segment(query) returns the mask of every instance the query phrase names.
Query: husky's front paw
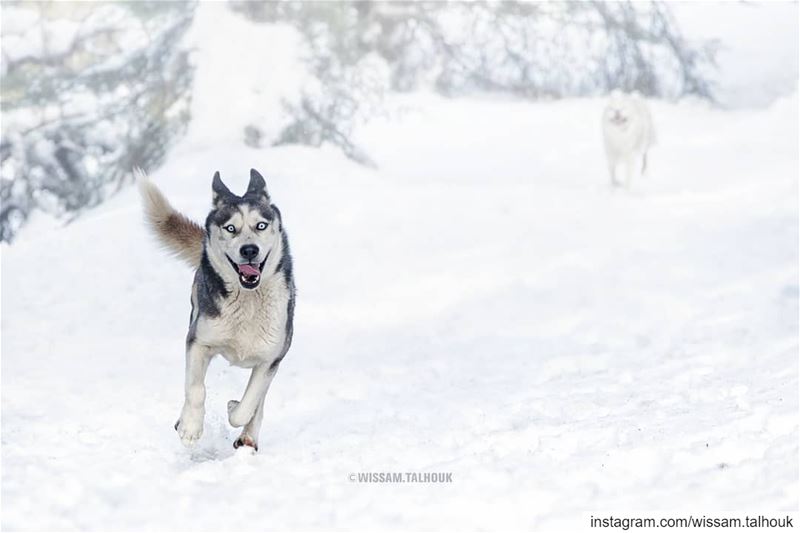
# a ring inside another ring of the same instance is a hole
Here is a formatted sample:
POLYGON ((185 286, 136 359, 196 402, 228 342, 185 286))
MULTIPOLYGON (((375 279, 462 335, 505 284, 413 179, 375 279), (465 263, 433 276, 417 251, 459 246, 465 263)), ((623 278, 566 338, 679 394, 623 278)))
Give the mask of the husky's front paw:
POLYGON ((234 441, 233 446, 236 450, 240 447, 245 446, 253 448, 257 453, 258 449, 258 445, 255 439, 253 438, 245 432, 244 432, 234 441))
POLYGON ((194 415, 183 414, 180 419, 176 422, 175 427, 183 445, 187 447, 193 447, 203 434, 203 417, 194 415))

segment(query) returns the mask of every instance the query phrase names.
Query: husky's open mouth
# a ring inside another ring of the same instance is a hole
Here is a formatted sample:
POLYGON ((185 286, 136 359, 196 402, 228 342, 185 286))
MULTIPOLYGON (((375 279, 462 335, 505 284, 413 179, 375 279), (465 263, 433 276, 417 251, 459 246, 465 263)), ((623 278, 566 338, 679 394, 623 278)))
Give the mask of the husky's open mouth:
POLYGON ((237 264, 226 255, 227 258, 234 269, 238 273, 240 285, 244 288, 249 289, 254 289, 259 285, 262 271, 269 255, 268 252, 263 261, 259 264, 243 263, 245 264, 237 264))

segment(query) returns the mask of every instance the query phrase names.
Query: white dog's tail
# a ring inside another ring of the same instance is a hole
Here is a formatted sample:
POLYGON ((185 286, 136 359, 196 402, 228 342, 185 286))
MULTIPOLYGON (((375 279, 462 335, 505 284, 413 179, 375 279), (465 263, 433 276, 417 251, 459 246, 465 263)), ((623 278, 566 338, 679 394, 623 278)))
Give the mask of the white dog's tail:
POLYGON ((203 250, 203 242, 205 238, 205 230, 199 225, 174 209, 158 188, 153 184, 142 170, 137 168, 133 170, 136 176, 144 207, 146 221, 151 228, 162 245, 177 257, 195 267, 200 266, 203 250))

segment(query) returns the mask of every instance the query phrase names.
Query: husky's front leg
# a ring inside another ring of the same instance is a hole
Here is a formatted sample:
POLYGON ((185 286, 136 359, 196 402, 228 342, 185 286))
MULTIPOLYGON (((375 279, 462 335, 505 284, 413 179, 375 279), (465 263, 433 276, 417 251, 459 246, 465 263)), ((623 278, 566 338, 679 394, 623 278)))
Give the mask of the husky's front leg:
POLYGON ((249 446, 258 451, 258 441, 261 425, 263 418, 265 398, 266 394, 258 405, 254 414, 250 421, 245 425, 241 433, 237 439, 233 444, 234 448, 238 448, 242 446, 249 446))
POLYGON ((273 361, 270 365, 263 364, 254 368, 241 401, 232 400, 228 402, 229 423, 235 427, 245 426, 241 435, 234 443, 234 447, 245 445, 251 446, 257 450, 257 441, 263 415, 265 397, 272 380, 277 372, 278 365, 273 361))
POLYGON ((179 419, 174 426, 184 446, 193 446, 201 436, 203 431, 203 423, 205 412, 204 404, 206 394, 204 381, 211 356, 210 349, 191 341, 187 346, 186 356, 185 383, 185 402, 179 419))

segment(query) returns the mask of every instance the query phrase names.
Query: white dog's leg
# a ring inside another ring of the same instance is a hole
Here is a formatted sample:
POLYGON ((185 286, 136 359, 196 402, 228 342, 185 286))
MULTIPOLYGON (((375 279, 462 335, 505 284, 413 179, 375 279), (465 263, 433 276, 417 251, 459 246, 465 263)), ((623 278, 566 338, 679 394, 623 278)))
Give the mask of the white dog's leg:
POLYGON ((205 412, 204 404, 206 394, 204 381, 211 356, 210 350, 206 347, 193 343, 187 348, 186 357, 185 382, 185 401, 179 420, 174 426, 184 446, 193 446, 201 436, 203 431, 203 423, 205 412))
POLYGON ((247 386, 241 401, 232 400, 228 402, 229 423, 234 427, 242 427, 253 419, 259 405, 263 400, 266 394, 270 384, 276 373, 278 366, 274 364, 265 364, 254 367, 247 386))
POLYGON ((631 156, 626 157, 624 162, 625 168, 625 185, 626 189, 630 190, 632 181, 633 170, 633 166, 634 158, 631 156))
POLYGON ((648 171, 647 158, 648 154, 647 150, 644 150, 642 154, 642 159, 641 174, 642 176, 646 176, 648 175, 648 171))
POLYGON ((619 184, 616 178, 616 170, 617 164, 615 159, 608 157, 608 169, 612 187, 618 186, 619 184))

